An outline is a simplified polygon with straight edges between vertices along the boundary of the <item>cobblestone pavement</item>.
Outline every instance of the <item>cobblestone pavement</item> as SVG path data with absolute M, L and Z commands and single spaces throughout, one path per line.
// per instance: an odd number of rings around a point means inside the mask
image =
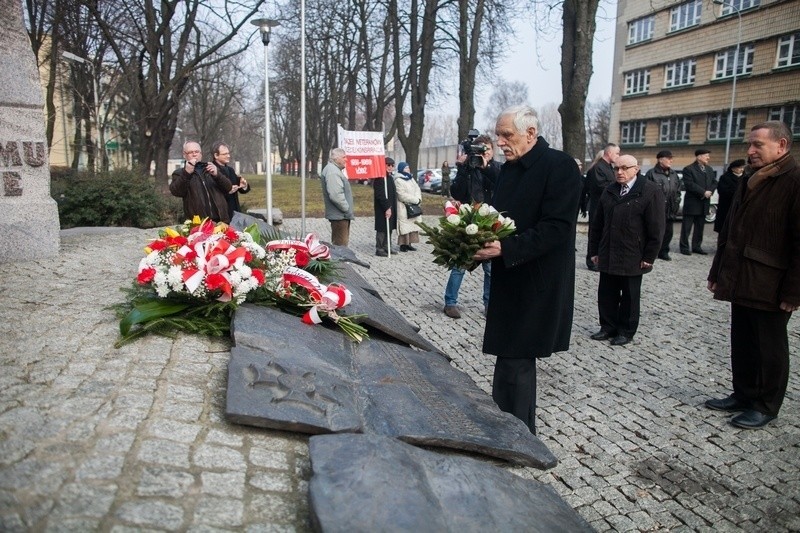
M 181 335 L 174 339 L 150 337 L 116 350 L 117 322 L 107 306 L 122 300 L 120 290 L 133 276 L 144 246 L 155 230 L 112 229 L 62 232 L 61 253 L 55 260 L 0 265 L 0 531 L 222 531 L 309 531 L 307 485 L 310 473 L 306 436 L 234 425 L 224 420 L 225 376 L 229 341 Z M 596 530 L 800 531 L 800 385 L 797 378 L 800 321 L 795 315 L 789 325 L 794 370 L 780 417 L 764 430 L 744 431 L 728 425 L 727 415 L 702 408 L 704 399 L 729 393 L 728 306 L 712 299 L 704 287 L 710 256 L 674 256 L 672 263 L 658 262 L 653 273 L 644 277 L 642 322 L 634 343 L 620 348 L 587 339 L 597 328 L 595 297 L 597 277 L 582 266 L 587 238 L 579 226 L 575 317 L 571 349 L 539 363 L 539 436 L 561 462 L 547 473 L 528 468 L 511 468 L 516 474 L 551 484 Z M 483 324 L 481 296 L 482 270 L 465 276 L 459 303 L 464 318 L 452 321 L 441 312 L 447 273 L 431 263 L 430 246 L 421 242 L 419 251 L 375 258 L 373 220 L 364 217 L 353 224 L 350 248 L 373 266 L 360 272 L 402 313 L 482 388 L 489 391 L 493 360 L 480 352 Z M 309 219 L 305 228 L 328 240 L 330 228 L 325 220 Z M 286 220 L 285 230 L 299 234 L 300 220 Z M 708 226 L 707 247 L 715 235 Z

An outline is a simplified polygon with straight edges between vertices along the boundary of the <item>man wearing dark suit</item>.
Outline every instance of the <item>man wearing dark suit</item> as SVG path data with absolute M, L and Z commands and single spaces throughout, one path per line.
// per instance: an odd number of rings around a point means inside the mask
M 496 146 L 504 153 L 506 161 L 501 168 L 492 201 L 494 208 L 515 220 L 516 232 L 500 241 L 487 242 L 473 257 L 478 261 L 492 260 L 492 278 L 482 352 L 497 356 L 491 395 L 500 409 L 521 419 L 535 434 L 536 385 L 536 358 L 549 357 L 552 353 L 568 350 L 573 316 L 575 275 L 575 241 L 576 215 L 581 191 L 581 176 L 573 158 L 563 152 L 552 149 L 538 133 L 538 116 L 530 106 L 515 106 L 502 112 L 496 123 Z
M 693 253 L 704 255 L 708 254 L 702 248 L 702 242 L 706 216 L 709 212 L 710 204 L 710 199 L 716 187 L 716 172 L 709 166 L 710 156 L 710 151 L 706 149 L 697 149 L 695 153 L 696 161 L 683 169 L 683 183 L 685 192 L 682 216 L 681 234 L 679 243 L 680 251 L 684 256 Z M 691 249 L 689 245 L 689 236 L 692 232 Z
M 638 161 L 631 155 L 622 155 L 617 159 L 616 182 L 606 188 L 601 197 L 597 212 L 591 221 L 589 247 L 593 262 L 598 266 L 600 277 L 598 288 L 598 309 L 601 329 L 590 337 L 594 340 L 611 340 L 611 344 L 617 346 L 631 342 L 638 328 L 640 312 L 640 297 L 643 274 L 650 272 L 661 247 L 665 223 L 665 206 L 664 195 L 659 185 L 639 175 Z
M 584 183 L 584 193 L 588 200 L 588 219 L 590 225 L 599 203 L 600 196 L 607 186 L 615 182 L 615 175 L 613 167 L 620 153 L 620 147 L 613 143 L 608 143 L 605 147 L 602 155 L 587 171 Z M 596 270 L 596 265 L 591 261 L 591 257 L 587 248 L 586 261 L 587 268 L 591 270 Z
M 763 427 L 778 416 L 787 388 L 790 366 L 790 358 L 787 327 L 792 313 L 800 308 L 800 167 L 791 153 L 792 133 L 782 121 L 769 121 L 754 126 L 749 133 L 748 159 L 750 163 L 734 196 L 728 217 L 719 236 L 717 250 L 708 277 L 708 288 L 717 300 L 729 301 L 731 305 L 730 342 L 731 346 L 732 394 L 726 398 L 710 399 L 704 403 L 710 409 L 739 413 L 729 421 L 735 426 L 747 429 Z

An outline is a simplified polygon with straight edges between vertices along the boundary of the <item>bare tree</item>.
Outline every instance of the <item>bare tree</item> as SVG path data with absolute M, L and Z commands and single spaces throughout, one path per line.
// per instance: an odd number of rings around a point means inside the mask
M 559 110 L 562 117 L 563 140 L 564 151 L 583 160 L 586 153 L 586 134 L 584 112 L 592 70 L 592 57 L 593 43 L 596 26 L 595 20 L 600 0 L 564 0 L 562 17 L 563 25 L 561 70 L 562 88 L 562 100 Z
M 586 118 L 587 150 L 589 155 L 595 154 L 605 146 L 612 139 L 609 139 L 610 123 L 610 114 L 611 104 L 610 99 L 601 99 L 596 101 L 587 103 L 586 110 Z
M 541 107 L 538 111 L 540 129 L 540 133 L 547 141 L 549 145 L 553 148 L 561 150 L 563 146 L 562 139 L 563 134 L 561 117 L 557 105 L 553 103 L 548 103 Z
M 135 113 L 138 142 L 136 158 L 141 172 L 148 172 L 151 162 L 155 162 L 156 187 L 166 192 L 168 183 L 167 160 L 170 146 L 175 132 L 181 100 L 189 79 L 197 68 L 227 60 L 235 56 L 246 48 L 253 36 L 251 31 L 243 41 L 236 37 L 251 17 L 259 10 L 265 0 L 255 0 L 246 6 L 232 2 L 210 4 L 200 0 L 114 0 L 102 3 L 94 0 L 80 0 L 86 5 L 117 60 L 117 66 L 125 75 L 132 106 Z
M 529 104 L 528 85 L 520 81 L 510 82 L 500 79 L 498 79 L 493 82 L 494 89 L 484 110 L 484 115 L 487 125 L 486 130 L 490 132 L 494 130 L 496 120 L 502 111 L 507 108 L 516 105 Z

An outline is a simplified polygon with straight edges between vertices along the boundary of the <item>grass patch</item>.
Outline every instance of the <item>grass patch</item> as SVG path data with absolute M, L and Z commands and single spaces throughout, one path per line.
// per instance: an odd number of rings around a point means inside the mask
M 285 218 L 297 218 L 301 216 L 301 178 L 298 176 L 272 175 L 272 184 L 273 207 L 280 209 Z M 249 209 L 266 208 L 266 198 L 265 175 L 244 175 L 252 189 L 248 194 L 240 195 L 240 202 L 245 213 Z M 324 205 L 322 195 L 320 179 L 306 179 L 306 197 L 305 206 L 307 218 L 324 218 Z M 357 217 L 373 216 L 373 189 L 371 185 L 364 185 L 351 181 L 351 187 L 353 192 L 355 213 Z

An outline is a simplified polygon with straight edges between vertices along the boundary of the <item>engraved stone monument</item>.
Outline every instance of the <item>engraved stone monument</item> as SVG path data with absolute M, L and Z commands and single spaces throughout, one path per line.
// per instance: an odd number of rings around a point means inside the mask
M 524 479 L 497 467 L 470 458 L 444 455 L 416 448 L 395 440 L 379 436 L 344 434 L 311 437 L 310 456 L 312 467 L 309 495 L 313 525 L 316 531 L 434 531 L 441 532 L 492 531 L 546 532 L 559 531 L 593 531 L 590 525 L 579 515 L 550 487 L 537 481 Z
M 263 427 L 312 433 L 349 432 L 378 434 L 397 438 L 413 444 L 460 450 L 502 459 L 513 463 L 545 469 L 555 466 L 556 459 L 543 443 L 518 419 L 500 410 L 486 393 L 478 388 L 467 375 L 450 366 L 440 353 L 418 350 L 389 337 L 368 339 L 356 344 L 338 330 L 303 324 L 299 318 L 272 308 L 246 305 L 236 310 L 232 328 L 234 343 L 229 364 L 226 415 L 233 422 Z
M 0 36 L 0 89 L 0 262 L 40 259 L 57 255 L 59 246 L 59 225 L 57 205 L 50 195 L 50 178 L 46 140 L 42 92 L 35 58 L 23 24 L 22 5 L 18 0 L 0 0 L 5 24 Z

